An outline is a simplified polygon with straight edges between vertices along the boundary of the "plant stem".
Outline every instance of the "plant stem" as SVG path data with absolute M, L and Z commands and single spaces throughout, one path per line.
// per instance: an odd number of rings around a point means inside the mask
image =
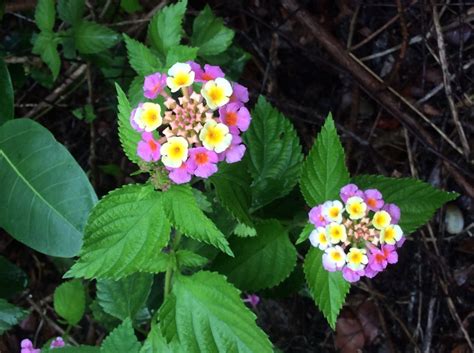
M 171 282 L 174 270 L 175 270 L 175 263 L 170 263 L 167 269 L 165 274 L 164 295 L 165 299 L 168 296 L 171 291 Z M 172 243 L 172 247 L 170 253 L 170 255 L 174 256 L 175 251 L 177 250 L 182 237 L 182 233 L 177 230 L 175 230 L 175 235 Z

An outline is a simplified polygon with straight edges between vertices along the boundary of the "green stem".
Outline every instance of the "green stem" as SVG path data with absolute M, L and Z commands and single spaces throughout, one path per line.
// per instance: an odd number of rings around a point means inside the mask
M 170 264 L 167 269 L 165 274 L 164 295 L 165 299 L 170 293 L 172 288 L 171 283 L 172 278 L 175 267 L 174 264 Z M 175 235 L 172 244 L 172 248 L 170 254 L 170 255 L 174 256 L 175 251 L 177 250 L 182 237 L 182 233 L 177 230 L 175 230 Z
M 168 267 L 165 274 L 164 294 L 164 296 L 165 300 L 168 296 L 171 290 L 171 280 L 173 272 L 173 270 L 172 266 L 168 266 Z

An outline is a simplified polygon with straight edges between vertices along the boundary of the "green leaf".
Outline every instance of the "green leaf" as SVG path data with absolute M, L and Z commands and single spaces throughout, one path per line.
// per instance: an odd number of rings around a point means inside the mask
M 289 276 L 296 264 L 296 251 L 290 240 L 287 232 L 277 220 L 270 220 L 256 224 L 257 236 L 250 238 L 234 238 L 231 242 L 231 247 L 234 251 L 235 257 L 230 259 L 227 257 L 220 255 L 214 260 L 214 269 L 227 276 L 230 282 L 236 285 L 239 289 L 247 291 L 257 291 L 261 289 L 273 287 L 281 282 Z
M 74 28 L 74 38 L 76 47 L 79 52 L 83 54 L 92 54 L 100 52 L 115 45 L 119 40 L 119 35 L 112 30 L 95 22 L 85 21 L 80 21 Z
M 140 75 L 144 76 L 152 74 L 157 72 L 162 69 L 162 64 L 158 57 L 147 47 L 143 44 L 129 37 L 125 34 L 123 34 L 124 39 L 126 44 L 128 55 L 128 59 L 131 67 Z
M 27 288 L 28 282 L 28 278 L 26 274 L 23 270 L 12 263 L 2 256 L 0 256 L 0 298 L 11 298 L 17 293 Z
M 307 223 L 302 230 L 296 242 L 296 245 L 300 244 L 307 240 L 308 239 L 311 232 L 315 229 L 314 225 Z
M 46 64 L 52 72 L 53 80 L 55 80 L 59 74 L 60 69 L 61 61 L 57 48 L 57 37 L 55 33 L 48 31 L 42 31 L 36 38 L 32 51 L 34 54 L 38 54 L 41 58 Z
M 38 28 L 42 31 L 52 31 L 54 26 L 55 18 L 56 12 L 55 14 L 55 9 L 54 0 L 39 0 L 36 7 L 35 12 L 35 21 Z
M 146 340 L 145 341 L 140 353 L 169 353 L 173 352 L 169 347 L 164 338 L 158 325 L 153 325 L 150 331 Z
M 140 270 L 155 252 L 159 252 L 168 243 L 170 231 L 170 225 L 163 211 L 162 198 L 162 193 L 155 191 L 151 185 L 127 185 L 110 193 L 102 199 L 91 212 L 85 231 L 84 245 L 81 251 L 79 259 L 66 275 L 70 277 L 99 278 L 119 279 Z
M 311 207 L 329 200 L 338 199 L 340 188 L 349 182 L 349 173 L 345 165 L 344 151 L 336 130 L 331 114 L 330 113 L 324 125 L 303 165 L 300 186 L 303 195 L 307 203 Z
M 182 45 L 178 45 L 170 48 L 167 54 L 166 59 L 166 69 L 168 69 L 174 64 L 178 62 L 184 62 L 191 61 L 195 60 L 196 56 L 197 56 L 198 48 Z
M 184 351 L 191 353 L 216 353 L 220 352 L 235 353 L 269 353 L 273 351 L 272 346 L 266 335 L 255 323 L 255 316 L 243 303 L 240 297 L 240 292 L 227 282 L 224 277 L 216 273 L 201 271 L 191 276 L 177 276 L 173 286 L 173 295 L 169 296 L 160 310 L 160 324 L 163 333 L 168 342 L 177 337 Z
M 153 16 L 148 28 L 148 36 L 153 47 L 159 51 L 165 58 L 169 49 L 180 44 L 183 31 L 182 24 L 187 5 L 187 0 L 183 0 L 175 3 L 175 4 L 167 6 Z
M 18 323 L 25 318 L 28 312 L 15 306 L 0 298 L 0 335 L 1 335 L 10 328 Z
M 327 320 L 331 328 L 335 329 L 335 324 L 339 313 L 344 303 L 347 294 L 350 288 L 350 284 L 345 281 L 340 271 L 330 272 L 324 269 L 322 262 L 322 258 L 323 252 L 318 249 L 311 248 L 305 258 L 304 267 L 305 276 L 311 293 L 317 305 Z
M 176 258 L 178 266 L 178 268 L 187 267 L 201 267 L 205 265 L 206 265 L 209 260 L 205 257 L 188 250 L 178 250 L 176 253 Z
M 54 293 L 54 308 L 57 314 L 66 320 L 69 324 L 73 326 L 79 323 L 83 316 L 85 311 L 85 290 L 81 280 L 73 280 L 63 283 L 57 287 Z
M 214 246 L 232 257 L 232 251 L 229 247 L 228 242 L 223 234 L 215 225 L 202 211 L 199 207 L 190 187 L 183 185 L 172 185 L 169 190 L 163 193 L 164 199 L 164 206 L 168 217 L 173 226 L 188 237 Z
M 11 79 L 9 71 L 7 66 L 4 61 L 0 58 L 0 113 L 0 126 L 5 122 L 14 118 L 14 93 Z
M 234 36 L 234 31 L 224 26 L 222 19 L 215 16 L 209 6 L 207 4 L 205 7 L 195 19 L 193 25 L 193 32 L 191 38 L 192 45 L 199 48 L 199 56 L 216 55 L 222 53 L 230 46 Z
M 16 119 L 6 123 L 0 127 L 0 196 L 0 225 L 13 237 L 36 250 L 49 255 L 63 257 L 71 257 L 76 255 L 82 245 L 82 233 L 89 211 L 98 199 L 84 172 L 63 145 L 58 143 L 46 128 L 29 119 Z
M 249 130 L 244 134 L 244 139 L 248 147 L 247 155 L 250 171 L 254 180 L 252 185 L 253 207 L 257 209 L 269 203 L 290 193 L 298 181 L 303 157 L 298 137 L 291 123 L 277 110 L 270 105 L 263 96 L 260 96 L 257 104 L 252 112 L 252 120 Z
M 132 109 L 128 100 L 125 94 L 118 84 L 116 83 L 116 87 L 118 103 L 118 113 L 119 137 L 121 144 L 126 156 L 134 163 L 138 163 L 140 160 L 137 154 L 137 148 L 138 144 L 141 139 L 141 135 L 136 131 L 132 127 L 130 123 L 130 116 Z
M 139 311 L 143 308 L 150 293 L 153 282 L 153 278 L 152 274 L 136 273 L 117 281 L 109 280 L 99 280 L 97 283 L 97 297 L 99 304 L 105 312 L 121 320 L 125 320 L 127 318 L 134 319 Z
M 445 203 L 456 199 L 460 195 L 454 192 L 447 192 L 434 188 L 429 184 L 416 179 L 408 178 L 391 178 L 382 176 L 368 175 L 353 177 L 354 182 L 362 189 L 371 188 L 376 188 L 381 192 L 386 203 L 394 203 L 401 209 L 401 217 L 399 223 L 405 234 L 411 233 L 429 221 L 437 210 Z
M 219 202 L 240 222 L 248 226 L 253 227 L 253 222 L 249 214 L 249 210 L 251 205 L 250 182 L 250 176 L 243 162 L 238 163 L 228 164 L 221 164 L 218 172 L 210 178 L 211 183 L 214 185 Z
M 111 332 L 107 338 L 103 341 L 100 352 L 103 353 L 139 353 L 141 346 L 136 337 L 133 329 L 131 320 L 127 318 L 121 325 Z
M 79 23 L 82 19 L 84 15 L 85 5 L 85 0 L 59 0 L 57 10 L 58 8 L 58 14 L 59 18 L 65 22 L 74 26 Z

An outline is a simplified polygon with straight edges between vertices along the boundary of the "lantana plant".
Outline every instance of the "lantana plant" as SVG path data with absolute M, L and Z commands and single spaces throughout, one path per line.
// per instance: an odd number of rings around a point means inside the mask
M 437 209 L 457 196 L 414 179 L 377 176 L 350 176 L 345 164 L 344 151 L 331 116 L 326 121 L 308 155 L 304 157 L 300 140 L 290 120 L 269 104 L 263 96 L 257 97 L 253 109 L 247 88 L 235 81 L 235 49 L 230 50 L 233 34 L 207 7 L 196 17 L 185 45 L 180 42 L 185 32 L 182 25 L 187 3 L 180 1 L 162 9 L 151 21 L 148 32 L 149 47 L 124 35 L 130 66 L 136 73 L 127 93 L 117 84 L 119 139 L 124 152 L 139 174 L 144 174 L 146 181 L 122 186 L 103 197 L 92 209 L 85 228 L 83 245 L 78 259 L 64 277 L 82 279 L 65 282 L 58 296 L 58 313 L 74 326 L 84 314 L 85 296 L 80 296 L 83 306 L 80 315 L 68 312 L 67 298 L 78 293 L 85 280 L 96 280 L 96 296 L 90 306 L 91 312 L 111 332 L 102 345 L 101 352 L 116 352 L 116 347 L 125 347 L 131 353 L 166 352 L 203 352 L 270 353 L 275 350 L 268 337 L 256 323 L 256 310 L 272 292 L 297 292 L 305 286 L 332 329 L 352 282 L 371 279 L 383 270 L 388 275 L 401 252 L 403 240 L 429 220 Z M 143 345 L 135 336 L 134 327 L 148 334 Z
M 166 175 L 173 183 L 180 184 L 189 182 L 193 176 L 207 179 L 218 171 L 217 162 L 222 161 L 233 163 L 240 161 L 245 153 L 246 148 L 242 141 L 240 134 L 248 129 L 251 119 L 249 111 L 244 105 L 249 100 L 247 88 L 236 82 L 229 81 L 220 67 L 206 64 L 203 69 L 198 63 L 192 61 L 185 63 L 177 62 L 170 67 L 166 74 L 158 72 L 144 77 L 144 97 L 153 100 L 160 96 L 164 99 L 164 111 L 159 103 L 145 102 L 140 104 L 131 112 L 130 125 L 142 135 L 137 147 L 137 154 L 145 164 L 143 168 L 153 174 L 157 182 L 164 183 L 158 187 L 166 186 Z

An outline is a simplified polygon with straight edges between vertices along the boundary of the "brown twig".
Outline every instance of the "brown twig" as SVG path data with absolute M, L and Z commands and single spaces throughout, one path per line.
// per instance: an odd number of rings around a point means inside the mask
M 391 87 L 386 86 L 380 78 L 352 55 L 347 53 L 345 49 L 334 36 L 327 31 L 323 26 L 319 24 L 315 18 L 306 11 L 300 8 L 295 0 L 282 0 L 283 6 L 288 10 L 293 13 L 300 23 L 306 27 L 332 57 L 336 61 L 356 79 L 364 90 L 377 101 L 393 116 L 406 126 L 420 142 L 428 148 L 428 150 L 449 163 L 454 164 L 451 160 L 439 152 L 436 142 L 428 131 L 414 120 L 411 116 L 401 109 L 400 104 L 404 104 L 424 118 L 426 122 L 431 123 L 436 130 L 458 153 L 463 154 L 463 151 L 438 128 L 415 107 Z
M 443 76 L 443 80 L 445 91 L 452 117 L 458 133 L 464 153 L 466 160 L 469 160 L 470 151 L 470 147 L 466 136 L 461 124 L 457 110 L 454 102 L 450 80 L 451 74 L 450 76 L 448 65 L 445 48 L 444 40 L 443 36 L 438 12 L 435 0 L 431 0 L 432 7 L 433 21 L 437 37 L 437 41 L 439 53 L 439 57 L 442 69 Z

